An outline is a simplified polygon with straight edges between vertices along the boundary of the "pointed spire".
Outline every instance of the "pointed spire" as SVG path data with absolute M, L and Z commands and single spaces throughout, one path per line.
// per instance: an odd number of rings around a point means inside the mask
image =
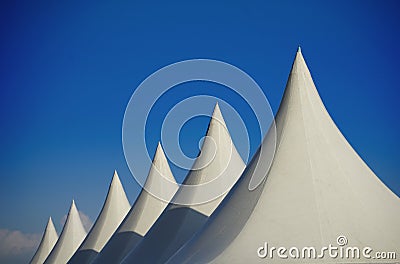
M 232 140 L 219 106 L 218 101 L 214 108 L 205 139 L 201 148 L 200 154 L 197 158 L 191 170 L 183 183 L 189 185 L 203 185 L 213 181 L 213 187 L 207 189 L 212 191 L 208 193 L 196 189 L 188 188 L 179 190 L 176 197 L 174 197 L 174 202 L 179 203 L 186 203 L 191 208 L 209 217 L 223 199 L 228 191 L 236 182 L 245 168 L 245 164 L 239 154 Z
M 219 122 L 220 124 L 221 125 L 226 128 L 226 124 L 220 109 L 218 102 L 216 102 L 216 104 L 214 108 L 210 122 L 210 126 L 212 122 L 213 123 Z
M 144 263 L 165 263 L 166 260 L 175 253 L 200 230 L 210 216 L 220 204 L 228 192 L 239 178 L 245 167 L 244 163 L 236 149 L 233 143 L 218 104 L 216 104 L 210 122 L 207 133 L 202 145 L 200 154 L 196 159 L 194 165 L 184 181 L 185 186 L 179 189 L 171 204 L 138 246 L 127 255 L 123 263 L 133 263 L 139 259 Z M 211 187 L 206 185 L 209 182 L 213 183 Z M 157 248 L 156 252 L 153 248 Z M 160 233 L 165 235 L 160 236 Z
M 119 263 L 126 255 L 131 250 L 136 246 L 147 233 L 160 216 L 179 187 L 172 173 L 160 142 L 159 142 L 154 156 L 152 164 L 145 183 L 145 187 L 142 191 L 127 215 L 117 230 L 107 243 L 95 260 L 96 263 Z M 163 177 L 169 179 L 175 186 L 174 190 L 167 190 L 160 182 L 159 177 Z M 168 192 L 162 197 L 169 197 L 169 201 L 165 201 L 153 196 L 153 193 L 161 193 Z
M 214 107 L 213 113 L 212 116 L 214 117 L 218 116 L 217 115 L 221 117 L 222 116 L 219 105 L 218 101 L 217 101 Z
M 114 170 L 114 173 L 111 181 L 109 190 L 114 189 L 121 189 L 121 187 L 123 192 L 125 195 L 125 190 L 124 192 L 123 187 L 117 172 L 118 171 Z
M 58 239 L 58 235 L 55 228 L 51 217 L 49 217 L 45 230 L 38 248 L 30 263 L 33 264 L 42 264 L 48 256 L 56 243 Z
M 45 263 L 66 263 L 72 256 L 76 250 L 82 242 L 86 235 L 86 232 L 81 221 L 79 212 L 73 199 L 61 234 L 58 240 L 47 259 L 46 259 Z
M 49 231 L 47 232 L 52 232 L 50 233 L 56 234 L 56 235 L 58 239 L 58 236 L 53 223 L 51 216 L 50 216 L 47 223 L 46 228 L 46 232 Z
M 165 153 L 163 149 L 160 140 L 157 144 L 157 147 L 152 161 L 152 165 L 156 166 L 158 168 L 159 165 L 164 163 L 167 162 L 167 157 L 166 159 Z
M 161 175 L 161 176 L 166 178 L 172 182 L 176 182 L 174 177 L 170 169 L 165 153 L 161 144 L 161 142 L 158 142 L 157 148 L 153 159 L 152 166 L 153 166 L 158 170 Z M 149 172 L 149 175 L 145 185 L 146 186 L 152 182 L 153 174 Z
M 178 186 L 170 168 L 169 164 L 161 144 L 159 141 L 150 170 L 144 186 L 145 191 L 152 195 L 156 194 L 160 194 L 160 197 L 168 197 L 169 201 L 173 196 L 177 190 Z M 170 184 L 166 187 L 160 179 L 161 177 L 169 181 Z
M 130 205 L 123 187 L 116 170 L 114 172 L 109 188 L 107 196 L 102 209 L 95 223 L 82 244 L 72 258 L 71 257 L 70 263 L 90 263 L 102 249 L 107 242 L 118 227 L 130 209 Z M 85 254 L 85 251 L 91 252 L 91 254 Z
M 153 196 L 153 194 L 169 192 L 162 197 L 169 197 L 170 201 L 179 187 L 173 175 L 161 144 L 159 141 L 152 164 L 145 183 L 145 187 L 137 199 L 118 231 L 119 232 L 133 231 L 140 235 L 144 236 L 153 224 L 158 218 L 167 205 L 169 201 L 163 201 L 158 198 Z M 174 190 L 167 189 L 160 182 L 159 177 L 164 177 L 176 185 Z
M 68 212 L 68 213 L 66 221 L 64 225 L 64 230 L 67 226 L 67 224 L 72 223 L 81 223 L 81 218 L 80 220 L 79 212 L 76 206 L 74 199 L 73 198 Z M 78 226 L 79 228 L 79 225 Z M 83 228 L 83 225 L 82 226 Z
M 293 73 L 297 73 L 301 72 L 305 74 L 309 73 L 309 71 L 304 59 L 303 55 L 301 51 L 301 48 L 299 47 L 295 57 L 291 71 L 289 75 L 289 76 L 293 74 Z M 311 79 L 311 74 L 310 77 Z

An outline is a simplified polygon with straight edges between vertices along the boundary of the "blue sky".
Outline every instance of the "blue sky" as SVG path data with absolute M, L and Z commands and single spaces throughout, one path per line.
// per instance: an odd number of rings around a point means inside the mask
M 42 232 L 48 216 L 52 216 L 58 230 L 72 198 L 75 198 L 78 208 L 94 220 L 100 210 L 114 169 L 118 171 L 132 204 L 139 190 L 124 160 L 121 139 L 122 121 L 126 105 L 135 88 L 149 75 L 163 66 L 186 59 L 205 58 L 221 60 L 239 67 L 255 79 L 269 99 L 273 110 L 277 110 L 297 47 L 301 46 L 321 96 L 336 123 L 354 148 L 390 189 L 400 196 L 399 159 L 400 141 L 398 75 L 400 56 L 400 33 L 399 6 L 396 1 L 304 1 L 278 1 L 274 3 L 266 1 L 202 1 L 196 4 L 185 1 L 166 1 L 159 3 L 107 2 L 55 1 L 1 1 L 0 6 L 0 178 L 0 229 L 20 231 L 25 234 L 38 234 Z M 207 119 L 199 119 L 185 127 L 181 140 L 185 153 L 192 156 L 197 150 L 197 141 L 207 129 Z M 159 136 L 156 129 L 153 135 L 149 135 L 149 152 L 154 152 Z M 204 90 L 212 86 L 203 85 Z

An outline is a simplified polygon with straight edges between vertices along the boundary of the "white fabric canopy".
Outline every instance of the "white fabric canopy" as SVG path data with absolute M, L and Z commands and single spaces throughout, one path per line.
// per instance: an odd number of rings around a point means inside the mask
M 200 229 L 218 206 L 243 172 L 245 165 L 242 159 L 236 149 L 231 138 L 218 104 L 216 104 L 200 153 L 195 162 L 191 170 L 185 179 L 184 184 L 189 185 L 199 185 L 214 181 L 222 189 L 226 189 L 218 197 L 210 201 L 200 204 L 179 205 L 171 204 L 160 218 L 154 225 L 147 236 L 143 240 L 127 257 L 123 263 L 132 263 L 138 261 L 142 263 L 163 263 L 171 256 Z M 184 200 L 188 202 L 196 200 L 204 194 L 198 189 L 194 189 L 184 190 L 180 188 L 173 200 L 178 201 Z
M 326 253 L 321 259 L 307 258 L 291 258 L 287 251 L 294 246 L 301 250 L 305 247 L 314 247 L 318 250 L 330 244 L 339 248 L 356 247 L 362 250 L 366 247 L 372 248 L 371 256 L 377 251 L 395 252 L 398 258 L 400 254 L 400 199 L 385 186 L 357 154 L 333 122 L 320 98 L 303 57 L 300 48 L 295 58 L 280 107 L 276 117 L 277 135 L 277 148 L 271 168 L 263 185 L 251 192 L 247 189 L 256 161 L 263 162 L 264 157 L 258 152 L 235 187 L 210 219 L 204 229 L 191 241 L 171 258 L 168 263 L 324 263 L 391 263 L 397 260 L 380 260 L 372 258 L 332 258 Z M 266 242 L 269 247 L 286 247 L 286 259 L 278 257 L 276 251 L 274 256 L 264 256 Z M 268 134 L 260 148 L 268 148 L 271 139 Z M 343 247 L 338 244 L 348 242 Z
M 70 264 L 75 263 L 79 264 L 90 263 L 95 258 L 97 254 L 104 246 L 118 227 L 130 209 L 130 205 L 120 180 L 116 171 L 115 170 L 104 205 L 96 221 L 84 241 L 69 262 Z
M 72 256 L 84 239 L 86 237 L 87 233 L 84 228 L 80 218 L 79 213 L 77 209 L 73 200 L 65 223 L 59 239 L 44 263 L 49 264 L 59 264 L 66 263 Z
M 48 220 L 44 233 L 38 248 L 30 263 L 33 264 L 42 264 L 46 259 L 50 253 L 56 243 L 58 239 L 58 235 L 55 228 L 51 218 L 51 216 Z
M 118 263 L 131 249 L 135 247 L 146 234 L 167 206 L 168 202 L 158 199 L 144 189 L 143 189 L 136 201 L 123 221 L 106 245 L 94 261 L 94 263 Z M 160 143 L 157 148 L 149 174 L 146 180 L 145 187 L 148 190 L 152 190 L 158 192 L 163 191 L 163 187 L 157 179 L 160 177 L 165 177 L 176 184 L 176 188 L 173 193 L 168 194 L 171 200 L 177 190 L 178 186 L 174 177 L 171 171 L 163 150 Z

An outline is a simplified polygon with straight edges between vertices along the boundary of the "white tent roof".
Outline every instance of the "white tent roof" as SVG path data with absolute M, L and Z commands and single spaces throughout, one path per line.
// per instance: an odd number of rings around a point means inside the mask
M 139 260 L 143 263 L 162 263 L 170 257 L 175 251 L 192 237 L 203 225 L 218 206 L 231 188 L 243 172 L 245 165 L 233 143 L 218 104 L 216 104 L 200 154 L 196 160 L 184 183 L 188 185 L 200 185 L 212 181 L 216 181 L 220 184 L 230 183 L 225 193 L 217 198 L 203 204 L 187 205 L 177 205 L 171 204 L 149 232 L 139 246 L 131 252 L 124 261 L 124 263 L 130 263 Z M 184 191 L 180 188 L 173 200 L 176 201 L 196 201 L 203 193 L 196 189 L 191 189 Z
M 179 207 L 188 207 L 208 217 L 212 214 L 238 179 L 245 168 L 245 164 L 239 154 L 232 140 L 218 104 L 216 103 L 204 142 L 199 156 L 195 162 L 192 169 L 184 181 L 185 185 L 199 185 L 218 180 L 221 185 L 230 184 L 224 193 L 217 198 L 205 203 L 190 205 L 172 205 L 169 209 L 173 209 Z M 182 200 L 195 201 L 199 200 L 203 197 L 203 193 L 196 189 L 189 189 L 184 192 L 181 188 L 177 193 L 173 200 L 178 201 Z
M 165 209 L 168 203 L 162 201 L 146 191 L 142 191 L 142 192 L 135 203 L 130 213 L 118 230 L 118 232 L 126 232 L 132 231 L 142 236 L 144 236 Z M 159 142 L 158 144 L 156 152 L 147 180 L 146 178 L 145 189 L 154 191 L 158 190 L 162 191 L 162 187 L 158 178 L 160 177 L 164 177 L 175 183 L 177 183 L 171 171 L 163 150 L 161 145 Z M 176 189 L 168 195 L 172 199 L 179 186 L 176 184 Z
M 142 191 L 122 223 L 101 252 L 95 260 L 95 263 L 115 263 L 122 259 L 131 248 L 135 246 L 148 231 L 164 210 L 168 204 L 168 202 L 162 201 L 146 191 L 146 190 L 163 191 L 163 186 L 160 185 L 159 177 L 165 177 L 176 184 L 176 189 L 170 194 L 168 194 L 171 200 L 177 190 L 178 186 L 171 171 L 163 150 L 160 143 L 158 145 L 149 174 L 146 180 L 145 187 Z
M 104 205 L 95 223 L 86 237 L 84 241 L 69 262 L 70 263 L 77 263 L 81 264 L 86 263 L 90 263 L 91 261 L 104 246 L 118 227 L 130 209 L 130 205 L 120 180 L 116 171 L 115 170 Z
M 377 251 L 396 252 L 398 257 L 400 253 L 400 200 L 376 176 L 357 154 L 341 133 L 329 115 L 320 98 L 300 50 L 298 50 L 288 81 L 282 102 L 276 117 L 277 135 L 277 148 L 274 160 L 265 182 L 252 192 L 248 190 L 248 184 L 252 176 L 254 164 L 258 161 L 263 162 L 264 157 L 260 156 L 258 152 L 238 183 L 232 190 L 223 204 L 212 217 L 205 228 L 189 243 L 178 252 L 168 263 L 290 263 L 294 262 L 345 263 L 353 262 L 364 263 L 378 263 L 378 259 L 332 259 L 326 253 L 322 259 L 281 259 L 275 254 L 273 258 L 265 259 L 258 257 L 257 250 L 267 242 L 270 247 L 284 247 L 288 250 L 292 247 L 314 247 L 318 250 L 330 244 L 337 246 L 337 237 L 345 236 L 348 242 L 347 246 L 363 248 L 368 246 Z M 267 136 L 260 148 L 268 148 L 271 138 Z
M 82 242 L 86 236 L 86 232 L 81 221 L 78 211 L 73 200 L 65 223 L 61 234 L 57 242 L 45 262 L 47 264 L 59 264 L 66 263 L 72 256 Z
M 56 243 L 58 239 L 58 235 L 55 228 L 53 223 L 51 217 L 49 217 L 44 233 L 38 248 L 30 263 L 33 264 L 42 264 L 48 256 Z

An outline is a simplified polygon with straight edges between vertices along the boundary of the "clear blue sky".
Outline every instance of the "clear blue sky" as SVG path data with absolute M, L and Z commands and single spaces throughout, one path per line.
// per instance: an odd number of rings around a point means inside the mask
M 135 88 L 152 72 L 171 63 L 191 58 L 207 58 L 221 60 L 237 66 L 253 77 L 263 89 L 276 113 L 297 47 L 301 46 L 320 93 L 333 118 L 354 148 L 376 173 L 396 194 L 400 196 L 399 89 L 400 34 L 399 5 L 396 1 L 281 1 L 272 4 L 267 1 L 201 1 L 197 4 L 186 1 L 165 1 L 158 3 L 134 3 L 130 1 L 118 4 L 74 1 L 2 1 L 0 5 L 0 178 L 0 229 L 19 230 L 30 233 L 41 233 L 48 216 L 53 216 L 56 227 L 60 230 L 60 220 L 66 212 L 72 198 L 76 200 L 78 208 L 94 220 L 100 210 L 114 169 L 118 171 L 132 203 L 139 189 L 132 177 L 124 160 L 121 139 L 122 120 L 126 105 Z M 206 130 L 207 120 L 200 120 L 185 128 L 183 149 L 193 156 L 197 148 L 197 139 Z M 150 152 L 154 152 L 158 135 L 156 131 L 150 138 Z

